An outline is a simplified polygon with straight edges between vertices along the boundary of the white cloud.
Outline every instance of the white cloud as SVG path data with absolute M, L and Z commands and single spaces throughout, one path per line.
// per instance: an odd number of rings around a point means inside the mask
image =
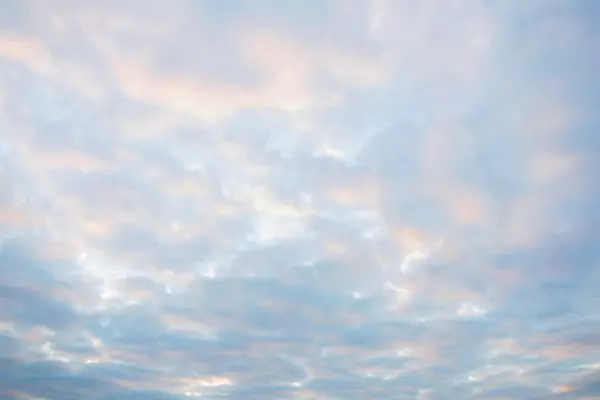
M 587 390 L 575 372 L 566 377 L 560 363 L 591 365 L 596 343 L 585 335 L 597 332 L 593 317 L 597 232 L 586 213 L 597 208 L 592 178 L 596 157 L 593 138 L 581 130 L 590 107 L 573 87 L 580 67 L 567 49 L 581 36 L 573 21 L 583 11 L 557 2 L 517 3 L 402 1 L 243 2 L 176 1 L 166 8 L 162 2 L 26 2 L 24 23 L 0 36 L 0 119 L 0 286 L 0 334 L 0 355 L 11 357 L 0 393 L 17 398 L 40 396 L 98 398 L 159 395 L 246 398 L 260 397 L 345 398 L 386 398 L 473 397 L 473 384 L 488 398 L 501 390 L 513 398 L 550 396 L 559 375 L 574 389 Z M 33 368 L 45 379 L 28 380 Z

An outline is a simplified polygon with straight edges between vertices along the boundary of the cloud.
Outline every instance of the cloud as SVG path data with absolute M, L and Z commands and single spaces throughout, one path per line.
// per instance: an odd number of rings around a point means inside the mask
M 178 399 L 192 397 L 247 399 L 321 398 L 583 398 L 597 395 L 597 283 L 599 275 L 596 117 L 592 43 L 598 32 L 590 17 L 599 11 L 583 2 L 489 2 L 327 1 L 312 2 L 177 0 L 167 7 L 161 2 L 13 3 L 15 19 L 0 18 L 0 144 L 0 369 L 1 398 Z

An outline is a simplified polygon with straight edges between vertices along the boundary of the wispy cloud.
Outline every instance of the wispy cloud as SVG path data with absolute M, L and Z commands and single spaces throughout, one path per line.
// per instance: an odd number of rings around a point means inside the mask
M 210 398 L 254 399 L 511 398 L 591 398 L 600 394 L 598 386 L 598 262 L 597 118 L 594 114 L 599 87 L 593 79 L 596 7 L 581 1 L 494 2 L 374 0 L 286 2 L 140 1 L 119 2 L 7 2 L 9 18 L 0 12 L 0 361 L 0 397 L 17 399 Z

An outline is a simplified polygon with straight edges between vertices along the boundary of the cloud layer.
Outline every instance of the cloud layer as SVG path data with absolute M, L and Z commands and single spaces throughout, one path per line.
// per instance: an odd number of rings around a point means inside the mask
M 244 399 L 575 399 L 600 397 L 600 350 L 597 333 L 600 328 L 598 194 L 598 85 L 591 72 L 597 70 L 598 8 L 585 1 L 406 1 L 402 0 L 252 1 L 137 1 L 42 2 L 7 1 L 0 14 L 0 365 L 0 396 L 9 399 L 177 399 L 189 397 Z

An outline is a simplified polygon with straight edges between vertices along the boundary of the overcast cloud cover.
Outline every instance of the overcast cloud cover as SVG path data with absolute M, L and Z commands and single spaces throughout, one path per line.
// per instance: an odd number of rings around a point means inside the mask
M 590 0 L 85 0 L 1 0 L 0 5 L 0 399 L 241 399 L 600 399 L 600 238 L 598 94 L 600 3 Z

